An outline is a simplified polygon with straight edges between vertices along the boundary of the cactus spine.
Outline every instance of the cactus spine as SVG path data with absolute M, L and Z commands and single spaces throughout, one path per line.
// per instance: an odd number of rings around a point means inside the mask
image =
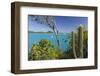
M 75 48 L 75 34 L 76 33 L 72 32 L 72 48 L 74 57 L 77 58 Z
M 83 29 L 82 24 L 78 29 L 78 43 L 80 54 L 80 58 L 83 58 Z

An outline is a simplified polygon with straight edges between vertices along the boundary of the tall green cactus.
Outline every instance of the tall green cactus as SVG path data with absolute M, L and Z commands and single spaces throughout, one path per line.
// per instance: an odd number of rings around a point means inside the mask
M 81 24 L 80 27 L 78 29 L 78 45 L 80 53 L 80 58 L 83 58 L 83 26 Z
M 77 58 L 75 48 L 75 34 L 76 33 L 72 32 L 72 49 L 74 57 Z

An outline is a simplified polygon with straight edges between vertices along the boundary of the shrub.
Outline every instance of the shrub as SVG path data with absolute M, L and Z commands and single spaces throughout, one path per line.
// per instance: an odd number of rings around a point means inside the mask
M 35 44 L 32 46 L 32 48 L 31 48 L 31 53 L 29 54 L 29 60 L 48 60 L 49 59 L 51 60 L 51 59 L 59 59 L 61 55 L 61 51 L 59 49 L 56 48 L 51 44 L 51 42 L 46 39 L 43 39 L 39 41 L 38 44 Z M 31 55 L 30 55 L 31 54 Z

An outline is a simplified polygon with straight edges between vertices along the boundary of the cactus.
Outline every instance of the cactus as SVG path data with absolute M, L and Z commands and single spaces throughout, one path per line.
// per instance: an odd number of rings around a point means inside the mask
M 74 57 L 77 58 L 75 48 L 75 34 L 76 33 L 72 32 L 72 48 Z
M 83 26 L 81 25 L 78 29 L 78 45 L 80 53 L 80 58 L 83 58 Z

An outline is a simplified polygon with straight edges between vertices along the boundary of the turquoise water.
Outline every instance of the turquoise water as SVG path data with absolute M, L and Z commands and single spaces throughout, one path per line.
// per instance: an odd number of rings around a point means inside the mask
M 28 35 L 28 48 L 31 49 L 32 45 L 35 44 L 42 39 L 47 39 L 56 47 L 58 47 L 57 44 L 56 38 L 54 34 L 55 33 L 35 33 L 29 32 Z M 58 37 L 60 45 L 59 49 L 61 49 L 63 51 L 67 51 L 69 44 L 69 34 L 59 34 Z

